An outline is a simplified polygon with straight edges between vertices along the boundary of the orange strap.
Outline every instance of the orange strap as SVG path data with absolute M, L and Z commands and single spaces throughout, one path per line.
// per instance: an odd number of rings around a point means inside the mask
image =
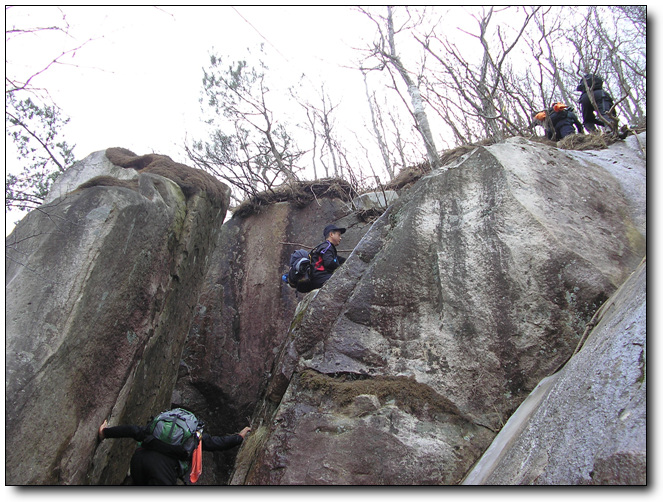
M 202 439 L 198 444 L 197 448 L 194 450 L 192 458 L 192 465 L 191 469 L 190 478 L 191 483 L 196 483 L 198 480 L 202 472 Z

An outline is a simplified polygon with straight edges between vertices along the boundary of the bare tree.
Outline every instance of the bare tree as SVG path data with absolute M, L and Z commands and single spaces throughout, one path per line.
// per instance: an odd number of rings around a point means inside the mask
M 338 149 L 337 144 L 334 138 L 334 131 L 333 114 L 338 105 L 333 104 L 329 96 L 326 92 L 323 85 L 320 97 L 322 106 L 314 109 L 321 123 L 322 131 L 323 143 L 321 151 L 321 161 L 325 167 L 326 175 L 329 178 L 329 169 L 325 160 L 326 156 L 328 155 L 332 163 L 334 176 L 339 178 L 341 170 L 338 159 Z
M 342 168 L 338 159 L 338 145 L 333 134 L 332 112 L 336 109 L 336 105 L 332 104 L 330 100 L 323 91 L 322 98 L 322 108 L 318 110 L 320 119 L 322 123 L 322 136 L 324 140 L 322 144 L 323 153 L 327 152 L 332 161 L 332 165 L 334 168 L 334 176 L 341 176 Z M 326 169 L 328 178 L 329 176 L 329 169 Z M 324 159 L 323 155 L 320 159 Z
M 609 67 L 609 74 L 614 76 L 615 90 L 619 95 L 618 100 L 621 105 L 621 110 L 630 122 L 637 123 L 644 123 L 646 116 L 646 109 L 642 108 L 642 103 L 646 101 L 646 80 L 646 60 L 643 56 L 646 50 L 644 46 L 637 47 L 645 43 L 646 11 L 644 6 L 624 6 L 610 9 L 611 16 L 603 15 L 603 11 L 595 7 L 590 7 L 591 21 L 598 42 L 605 47 L 605 53 Z
M 310 129 L 313 138 L 312 155 L 312 166 L 314 178 L 316 181 L 318 178 L 316 161 L 317 157 L 317 117 L 314 111 L 309 107 L 305 105 L 301 105 L 304 107 Z
M 405 66 L 396 48 L 396 35 L 400 30 L 395 29 L 392 8 L 387 6 L 387 18 L 374 16 L 367 11 L 361 10 L 375 23 L 378 30 L 378 39 L 373 46 L 370 57 L 377 59 L 378 65 L 371 68 L 363 68 L 363 71 L 374 70 L 382 70 L 393 67 L 405 84 L 411 101 L 412 111 L 417 130 L 421 136 L 432 168 L 439 167 L 440 161 L 430 124 L 424 108 L 424 104 L 418 84 L 412 78 L 410 73 Z
M 566 103 L 574 102 L 574 98 L 567 85 L 569 81 L 568 67 L 560 58 L 555 49 L 564 40 L 565 34 L 564 26 L 566 19 L 562 12 L 547 8 L 539 11 L 533 20 L 539 32 L 535 32 L 536 41 L 531 44 L 531 50 L 538 63 L 537 68 L 540 73 L 540 78 L 538 82 L 540 95 L 544 106 L 548 106 L 552 102 L 560 99 Z
M 390 110 L 386 113 L 388 113 L 389 118 L 392 129 L 395 133 L 395 147 L 400 163 L 400 167 L 404 169 L 407 165 L 406 154 L 406 142 L 401 132 L 401 127 L 402 121 Z M 388 173 L 391 179 L 395 178 L 397 164 L 395 164 L 391 171 Z
M 211 54 L 209 68 L 204 71 L 202 105 L 212 115 L 208 122 L 213 128 L 208 140 L 194 140 L 191 145 L 185 145 L 185 152 L 196 166 L 209 171 L 232 184 L 245 195 L 251 196 L 285 182 L 298 181 L 297 173 L 301 168 L 295 165 L 304 152 L 299 149 L 284 123 L 276 119 L 268 103 L 270 89 L 267 83 L 267 67 L 260 57 L 254 67 L 244 60 L 226 63 L 223 57 Z
M 412 33 L 424 51 L 431 56 L 422 79 L 422 94 L 428 105 L 446 124 L 458 143 L 470 143 L 489 138 L 497 139 L 514 134 L 529 134 L 533 115 L 556 101 L 563 101 L 572 107 L 579 97 L 575 92 L 581 76 L 588 73 L 601 75 L 618 111 L 624 114 L 631 124 L 644 124 L 646 113 L 646 16 L 643 8 L 623 9 L 619 7 L 556 7 L 468 8 L 477 28 L 462 29 L 444 22 L 429 23 L 433 28 L 425 29 L 416 25 Z M 454 14 L 463 9 L 455 8 Z
M 448 112 L 455 106 L 461 109 L 463 113 L 456 113 L 455 117 L 462 116 L 473 121 L 482 128 L 480 133 L 475 127 L 466 128 L 470 134 L 461 134 L 454 121 L 453 127 L 457 136 L 467 139 L 473 139 L 477 136 L 496 139 L 522 132 L 523 121 L 514 119 L 517 115 L 512 113 L 512 103 L 518 102 L 520 95 L 515 77 L 507 79 L 513 72 L 509 58 L 522 37 L 531 19 L 538 9 L 524 10 L 524 18 L 517 27 L 513 28 L 514 33 L 510 40 L 508 35 L 499 24 L 494 33 L 495 42 L 490 42 L 489 31 L 495 10 L 493 6 L 474 15 L 478 28 L 478 34 L 462 30 L 465 35 L 475 39 L 479 43 L 480 51 L 472 53 L 465 47 L 459 48 L 446 37 L 434 31 L 415 37 L 425 51 L 429 53 L 440 66 L 440 71 L 431 74 L 428 88 L 452 88 L 451 94 L 443 95 L 438 92 L 430 93 L 429 99 L 436 97 L 439 105 Z M 468 53 L 481 55 L 472 59 L 467 58 Z M 493 44 L 498 47 L 495 51 Z
M 312 155 L 314 178 L 317 179 L 317 161 L 319 160 L 323 167 L 327 178 L 331 176 L 340 177 L 337 143 L 335 139 L 335 123 L 334 116 L 338 105 L 333 102 L 326 89 L 323 83 L 314 104 L 311 100 L 306 100 L 293 94 L 294 98 L 305 111 L 309 127 L 307 128 L 312 135 L 313 140 Z M 321 138 L 322 143 L 318 150 L 318 139 Z M 331 162 L 332 169 L 331 174 L 329 163 Z
M 370 112 L 372 126 L 385 167 L 390 179 L 394 179 L 394 170 L 391 164 L 390 155 L 384 139 L 383 128 L 379 122 L 377 115 L 379 109 L 375 102 L 375 96 L 370 93 L 367 81 L 367 76 L 366 72 L 362 72 L 364 79 L 364 83 L 367 101 Z
M 47 90 L 36 86 L 39 77 L 55 65 L 63 64 L 66 57 L 71 57 L 90 40 L 57 54 L 41 67 L 33 69 L 28 75 L 17 75 L 15 71 L 17 67 L 13 64 L 14 50 L 25 37 L 33 37 L 45 34 L 59 35 L 69 38 L 69 25 L 65 15 L 59 8 L 60 18 L 58 23 L 48 26 L 18 26 L 14 20 L 12 7 L 6 6 L 6 31 L 5 35 L 6 51 L 5 102 L 6 134 L 15 150 L 18 162 L 23 168 L 20 173 L 7 172 L 5 190 L 5 203 L 6 211 L 12 209 L 26 210 L 35 208 L 42 204 L 53 182 L 75 159 L 73 152 L 75 145 L 70 145 L 62 137 L 62 131 L 69 120 L 51 98 Z

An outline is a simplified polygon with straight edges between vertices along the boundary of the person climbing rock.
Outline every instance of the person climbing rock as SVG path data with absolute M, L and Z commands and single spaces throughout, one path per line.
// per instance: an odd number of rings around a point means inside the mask
M 324 241 L 311 251 L 311 279 L 312 289 L 316 289 L 322 287 L 325 283 L 331 277 L 335 270 L 345 262 L 345 258 L 338 256 L 336 247 L 340 244 L 342 238 L 342 234 L 346 232 L 346 228 L 340 228 L 332 224 L 326 226 L 323 231 Z
M 144 426 L 130 425 L 121 425 L 109 427 L 105 419 L 98 430 L 99 441 L 109 438 L 131 438 L 140 443 L 131 460 L 130 467 L 130 474 L 133 485 L 176 485 L 179 478 L 186 482 L 196 482 L 199 471 L 187 481 L 191 471 L 196 469 L 195 453 L 197 449 L 200 462 L 200 447 L 206 451 L 220 451 L 230 449 L 241 444 L 251 429 L 246 427 L 236 434 L 225 436 L 213 436 L 202 432 L 202 423 L 190 412 L 180 409 L 175 409 L 160 414 Z

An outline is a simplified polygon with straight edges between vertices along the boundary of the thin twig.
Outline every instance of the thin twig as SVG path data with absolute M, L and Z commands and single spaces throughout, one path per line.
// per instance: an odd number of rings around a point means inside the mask
M 290 242 L 285 242 L 281 241 L 280 244 L 285 245 L 292 245 L 307 249 L 313 249 L 313 246 L 309 246 L 305 244 Z M 338 252 L 343 253 L 348 253 L 352 252 L 352 249 L 340 249 L 342 250 L 337 250 Z
M 280 242 L 280 244 L 287 245 L 293 245 L 305 248 L 311 248 L 313 247 L 303 244 L 299 243 L 287 242 Z

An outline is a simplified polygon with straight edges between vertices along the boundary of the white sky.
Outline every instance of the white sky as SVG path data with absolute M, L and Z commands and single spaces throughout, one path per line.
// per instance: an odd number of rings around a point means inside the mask
M 71 119 L 66 134 L 75 145 L 77 158 L 82 158 L 95 151 L 114 146 L 129 148 L 139 155 L 154 152 L 168 155 L 181 163 L 186 160 L 182 150 L 185 134 L 200 126 L 199 99 L 202 87 L 202 68 L 208 66 L 210 50 L 240 58 L 247 47 L 257 47 L 262 41 L 275 56 L 270 65 L 276 75 L 292 76 L 291 84 L 295 84 L 300 73 L 324 74 L 324 78 L 347 83 L 347 100 L 364 94 L 360 72 L 342 68 L 358 56 L 348 43 L 359 44 L 357 34 L 365 30 L 370 38 L 374 31 L 365 17 L 347 7 L 118 7 L 81 6 L 63 8 L 76 40 L 65 40 L 60 36 L 52 37 L 65 45 L 53 47 L 53 55 L 94 37 L 69 61 L 76 66 L 54 66 L 32 83 L 48 89 L 53 99 Z M 40 15 L 60 16 L 53 7 L 14 7 L 9 13 L 8 22 L 25 14 L 34 20 Z M 15 50 L 10 44 L 6 55 L 11 61 Z M 28 60 L 34 61 L 37 51 L 31 49 Z M 39 51 L 43 50 L 44 36 L 38 40 Z M 21 37 L 22 50 L 30 50 Z
M 33 86 L 47 89 L 52 99 L 71 120 L 64 130 L 64 139 L 76 146 L 74 152 L 79 161 L 94 152 L 111 147 L 125 147 L 140 155 L 153 152 L 168 155 L 175 161 L 191 165 L 183 149 L 185 139 L 203 139 L 208 134 L 201 121 L 200 103 L 203 69 L 208 67 L 210 50 L 236 60 L 244 57 L 248 47 L 257 49 L 262 42 L 270 54 L 268 77 L 272 83 L 277 76 L 284 77 L 284 87 L 296 84 L 302 72 L 308 76 L 306 83 L 316 90 L 323 81 L 335 103 L 341 101 L 337 123 L 361 132 L 368 109 L 361 72 L 346 67 L 357 61 L 361 55 L 352 47 L 365 47 L 362 37 L 373 38 L 374 26 L 364 15 L 349 7 L 166 6 L 162 7 L 104 6 L 42 7 L 17 6 L 6 12 L 6 25 L 25 27 L 62 25 L 62 11 L 66 16 L 72 38 L 66 38 L 59 33 L 22 36 L 6 44 L 6 57 L 13 76 L 27 78 L 61 53 L 87 42 L 71 57 L 62 58 L 62 64 L 51 67 L 32 81 Z M 7 144 L 6 168 L 9 172 L 22 170 Z M 6 235 L 12 230 L 14 222 L 23 215 L 11 211 L 6 220 Z M 270 98 L 279 94 L 276 88 Z

